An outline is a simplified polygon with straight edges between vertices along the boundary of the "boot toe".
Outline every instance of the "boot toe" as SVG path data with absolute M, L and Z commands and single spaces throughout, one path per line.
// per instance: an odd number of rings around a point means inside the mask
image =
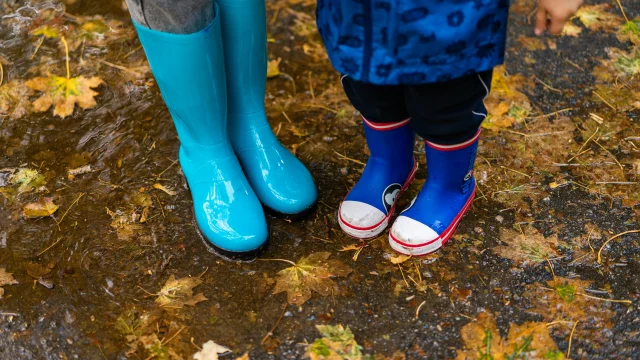
M 401 215 L 396 220 L 393 225 L 389 235 L 389 243 L 394 250 L 403 254 L 416 256 L 429 254 L 437 250 L 443 246 L 443 242 L 439 234 L 430 227 L 416 220 L 406 216 Z
M 342 230 L 351 236 L 361 239 L 365 239 L 374 237 L 380 234 L 387 227 L 389 220 L 388 216 L 384 214 L 381 210 L 369 204 L 358 201 L 345 201 L 340 205 L 339 216 L 339 223 Z

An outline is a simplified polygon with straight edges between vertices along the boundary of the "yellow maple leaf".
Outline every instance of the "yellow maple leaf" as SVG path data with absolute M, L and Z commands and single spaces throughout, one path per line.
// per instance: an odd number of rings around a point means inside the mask
M 202 301 L 208 300 L 201 292 L 193 296 L 193 289 L 202 283 L 202 279 L 199 277 L 187 277 L 178 279 L 173 275 L 171 275 L 157 295 L 156 303 L 158 303 L 161 307 L 180 308 L 186 305 L 193 306 Z
M 483 312 L 478 315 L 477 320 L 469 323 L 462 328 L 461 333 L 465 348 L 458 350 L 456 359 L 492 359 L 496 360 L 517 359 L 564 359 L 563 354 L 559 351 L 555 342 L 550 335 L 546 322 L 526 322 L 521 325 L 511 324 L 507 336 L 503 338 L 499 332 L 493 315 Z
M 267 74 L 267 78 L 273 78 L 279 76 L 281 73 L 279 69 L 279 65 L 281 61 L 281 58 L 277 58 L 279 59 L 271 60 L 268 63 Z
M 356 342 L 355 337 L 349 327 L 345 328 L 341 325 L 331 326 L 333 325 L 317 325 L 316 327 L 323 337 L 316 340 L 307 347 L 307 357 L 313 360 L 360 360 L 364 357 L 361 351 L 364 348 Z
M 53 198 L 41 198 L 38 202 L 34 203 L 30 203 L 24 206 L 23 211 L 24 215 L 29 218 L 33 218 L 44 217 L 49 216 L 56 212 L 59 206 L 53 203 Z
M 54 115 L 64 118 L 72 114 L 76 103 L 82 109 L 94 108 L 97 105 L 94 97 L 99 94 L 91 89 L 103 84 L 103 80 L 97 77 L 86 78 L 82 76 L 72 78 L 68 78 L 52 75 L 48 77 L 38 77 L 27 81 L 26 86 L 34 90 L 43 91 L 42 96 L 33 102 L 34 111 L 39 112 L 47 111 L 52 105 L 55 106 Z
M 589 29 L 594 31 L 605 30 L 615 30 L 622 24 L 622 17 L 616 14 L 605 11 L 612 6 L 606 4 L 590 5 L 586 5 L 582 7 L 577 11 L 575 16 Z
M 310 255 L 301 259 L 296 263 L 290 262 L 293 266 L 280 271 L 272 294 L 277 294 L 281 292 L 287 292 L 287 296 L 289 304 L 301 305 L 308 300 L 312 296 L 312 292 L 316 292 L 322 296 L 326 296 L 340 293 L 337 283 L 331 278 L 336 277 L 344 277 L 351 273 L 353 270 L 343 263 L 337 260 L 327 260 L 332 255 L 327 252 L 318 252 Z
M 569 21 L 565 24 L 562 34 L 564 36 L 578 37 L 578 35 L 582 32 L 582 28 L 576 25 Z

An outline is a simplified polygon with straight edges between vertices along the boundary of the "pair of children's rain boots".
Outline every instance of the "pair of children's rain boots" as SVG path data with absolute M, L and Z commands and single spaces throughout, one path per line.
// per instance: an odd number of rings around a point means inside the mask
M 427 141 L 425 147 L 428 170 L 428 178 L 418 195 L 394 222 L 389 234 L 389 243 L 394 250 L 403 254 L 417 256 L 429 254 L 438 250 L 450 239 L 463 216 L 470 208 L 475 192 L 475 181 L 473 171 L 479 136 L 479 131 L 473 138 L 461 144 L 444 146 L 435 144 Z M 356 238 L 365 239 L 376 237 L 387 228 L 393 215 L 400 197 L 413 180 L 418 167 L 413 155 L 415 135 L 409 126 L 409 120 L 387 124 L 373 123 L 364 119 L 365 134 L 371 155 L 360 179 L 341 204 L 338 215 L 341 228 L 348 234 Z
M 173 34 L 154 30 L 135 24 L 139 37 L 160 90 L 173 119 L 180 141 L 179 160 L 192 195 L 196 221 L 206 240 L 221 254 L 238 258 L 253 257 L 268 245 L 269 232 L 262 207 L 289 217 L 302 216 L 315 205 L 317 194 L 311 175 L 301 162 L 279 143 L 266 119 L 264 105 L 267 62 L 266 37 L 266 13 L 264 0 L 216 0 L 216 11 L 214 19 L 205 29 L 193 34 Z

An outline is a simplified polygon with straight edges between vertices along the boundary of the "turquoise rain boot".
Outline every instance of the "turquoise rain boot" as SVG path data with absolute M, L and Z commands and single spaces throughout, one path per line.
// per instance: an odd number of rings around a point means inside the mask
M 227 132 L 227 99 L 219 11 L 212 23 L 202 31 L 185 35 L 160 32 L 134 24 L 165 102 L 172 116 L 181 144 L 179 154 L 179 160 L 192 194 L 197 224 L 207 240 L 222 255 L 241 258 L 253 257 L 267 246 L 268 238 L 268 229 L 261 204 L 251 188 L 233 151 Z
M 247 177 L 258 197 L 267 209 L 276 214 L 289 218 L 298 218 L 308 213 L 315 206 L 317 195 L 315 185 L 309 172 L 299 160 L 281 145 L 273 133 L 265 115 L 264 100 L 266 85 L 267 56 L 266 41 L 266 12 L 264 0 L 217 0 L 220 9 L 227 79 L 229 131 L 232 144 Z

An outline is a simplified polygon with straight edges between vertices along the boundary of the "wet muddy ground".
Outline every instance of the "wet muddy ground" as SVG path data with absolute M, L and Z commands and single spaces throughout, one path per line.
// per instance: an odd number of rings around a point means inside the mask
M 230 262 L 210 253 L 195 229 L 188 190 L 177 161 L 178 139 L 121 1 L 58 1 L 7 1 L 0 4 L 0 61 L 3 75 L 0 84 L 0 330 L 0 359 L 137 359 L 190 358 L 209 339 L 234 351 L 221 358 L 290 359 L 335 354 L 341 342 L 323 338 L 316 325 L 348 326 L 365 355 L 375 358 L 547 359 L 640 359 L 640 266 L 639 233 L 640 127 L 637 110 L 639 58 L 634 45 L 616 34 L 625 22 L 615 2 L 596 9 L 598 16 L 583 15 L 564 36 L 533 39 L 530 1 L 513 1 L 506 68 L 497 69 L 493 96 L 487 100 L 492 116 L 486 124 L 477 165 L 479 196 L 453 239 L 442 252 L 423 258 L 401 258 L 392 253 L 385 236 L 361 244 L 339 232 L 335 208 L 360 175 L 367 152 L 358 114 L 349 105 L 324 54 L 313 21 L 314 2 L 305 0 L 268 1 L 270 76 L 266 101 L 271 123 L 279 138 L 308 166 L 317 181 L 320 197 L 319 209 L 306 220 L 292 223 L 269 217 L 273 242 L 260 261 Z M 97 88 L 96 106 L 62 118 L 33 108 L 39 93 L 24 86 L 26 79 L 65 73 L 63 35 L 68 42 L 71 76 L 98 76 L 105 82 Z M 289 301 L 286 293 L 273 293 L 289 264 L 275 259 L 294 261 L 327 251 L 336 264 L 327 294 L 313 293 L 308 301 Z M 156 300 L 170 276 L 202 283 L 192 289 L 208 300 L 164 306 Z M 60 207 L 50 216 L 26 217 L 24 207 L 47 197 Z M 428 173 L 422 169 L 401 207 L 416 194 Z M 629 20 L 640 14 L 640 2 L 623 2 Z M 425 160 L 418 141 L 416 154 L 424 170 Z

